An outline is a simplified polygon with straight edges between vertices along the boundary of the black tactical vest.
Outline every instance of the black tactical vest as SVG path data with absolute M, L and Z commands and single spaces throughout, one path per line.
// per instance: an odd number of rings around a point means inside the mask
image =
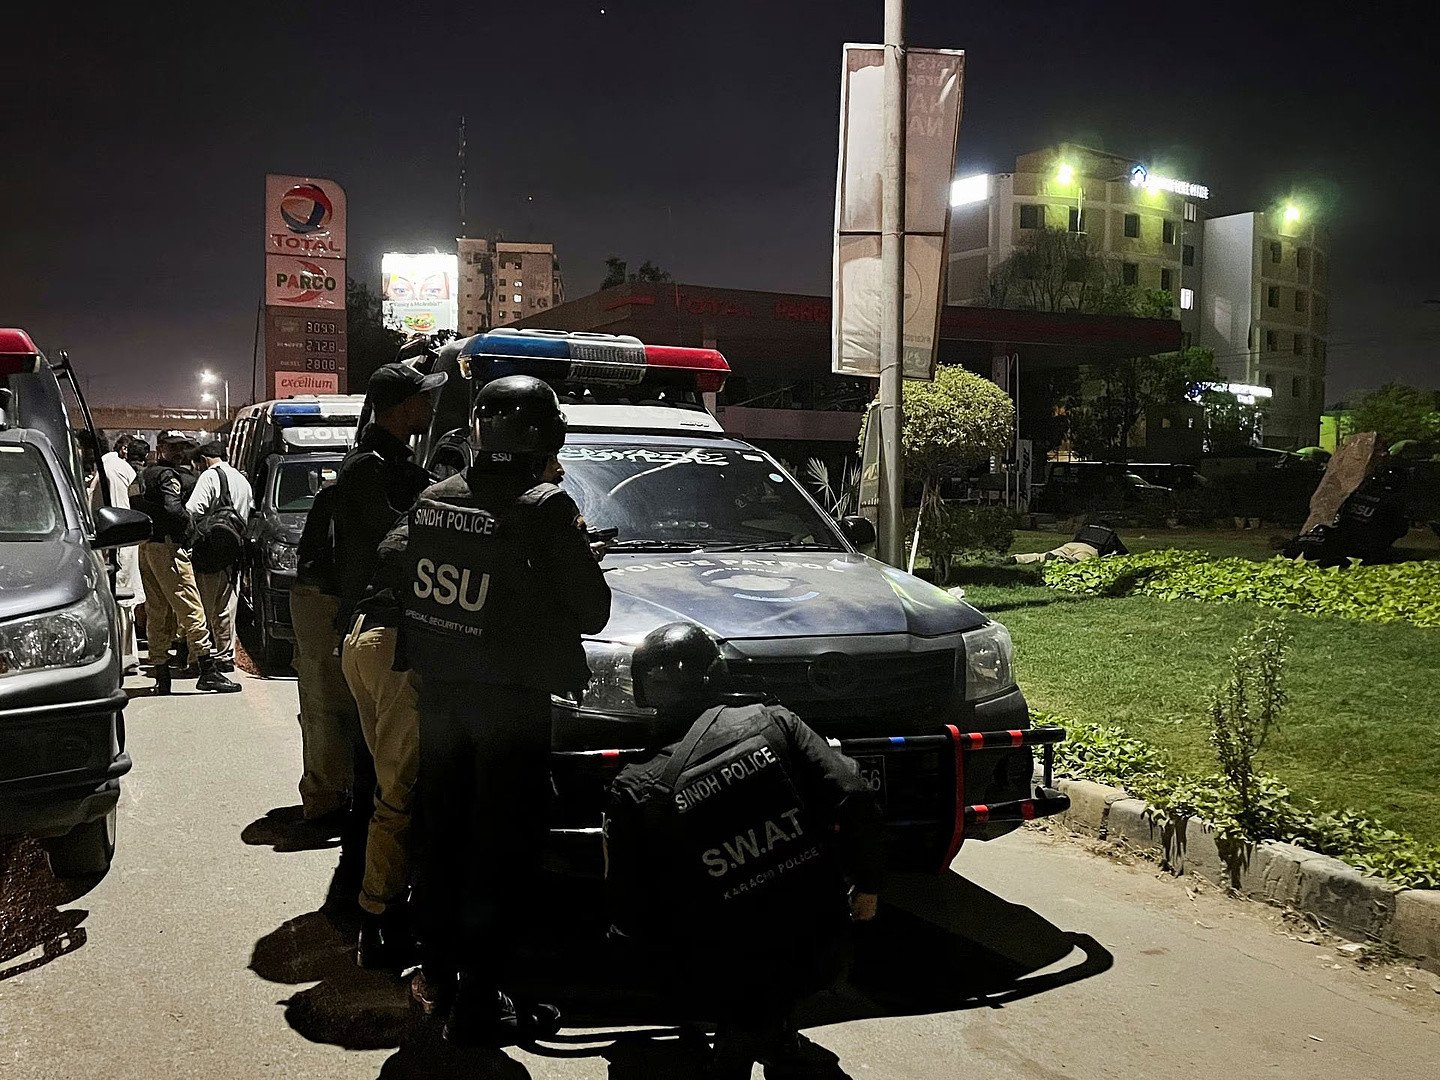
M 553 484 L 536 485 L 503 505 L 482 505 L 459 475 L 425 491 L 410 512 L 405 583 L 397 598 L 401 604 L 405 654 L 412 668 L 425 679 L 514 685 L 558 691 L 582 687 L 589 672 L 557 669 L 564 664 L 556 659 L 556 639 L 565 637 L 552 605 L 544 600 L 553 593 L 548 583 L 539 581 L 527 558 L 535 545 L 539 506 L 561 490 Z
M 761 704 L 713 709 L 703 714 L 657 773 L 655 761 L 626 768 L 617 783 L 631 786 L 644 835 L 640 842 L 650 853 L 663 853 L 664 864 L 649 867 L 661 879 L 647 882 L 648 889 L 670 898 L 666 906 L 690 920 L 698 917 L 732 926 L 764 926 L 785 913 L 806 912 L 817 918 L 834 907 L 845 891 L 843 873 L 830 836 L 817 826 L 787 767 L 788 743 Z

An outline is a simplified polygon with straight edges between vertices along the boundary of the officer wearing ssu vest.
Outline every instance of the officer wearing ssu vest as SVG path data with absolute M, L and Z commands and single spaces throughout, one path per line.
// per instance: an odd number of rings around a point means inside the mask
M 845 1077 L 836 1057 L 798 1034 L 790 1017 L 799 1001 L 833 983 L 844 969 L 847 922 L 873 918 L 885 861 L 878 809 L 855 764 L 781 706 L 726 693 L 727 666 L 714 639 L 693 623 L 678 622 L 651 631 L 631 657 L 636 704 L 656 711 L 659 729 L 685 738 L 645 762 L 626 767 L 612 785 L 606 813 L 607 881 L 617 936 L 662 970 L 677 948 L 695 949 L 697 932 L 724 960 L 700 969 L 686 964 L 684 985 L 673 988 L 718 1024 L 711 1075 L 719 1080 L 748 1078 L 758 1060 L 768 1080 Z
M 403 607 L 398 664 L 407 662 L 419 677 L 420 745 L 419 791 L 426 833 L 419 896 L 423 964 L 412 991 L 427 1009 L 449 1009 L 443 1034 L 451 1042 L 500 1044 L 555 1030 L 560 1014 L 553 1006 L 514 999 L 502 989 L 513 979 L 514 940 L 524 935 L 538 858 L 548 831 L 551 694 L 580 691 L 588 680 L 581 635 L 600 632 L 609 619 L 610 593 L 575 502 L 556 486 L 542 481 L 565 439 L 565 421 L 553 389 L 535 377 L 509 376 L 487 383 L 476 395 L 473 415 L 474 465 L 424 491 L 405 522 L 383 545 L 381 571 L 393 558 L 403 576 L 395 591 Z

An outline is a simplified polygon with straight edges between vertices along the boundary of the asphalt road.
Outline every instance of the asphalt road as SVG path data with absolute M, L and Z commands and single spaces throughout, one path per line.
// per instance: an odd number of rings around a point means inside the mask
M 397 983 L 355 969 L 342 939 L 318 912 L 335 852 L 277 850 L 266 812 L 295 803 L 299 745 L 294 683 L 242 677 L 244 693 L 225 697 L 136 698 L 127 715 L 135 769 L 125 783 L 116 865 L 92 892 L 67 902 L 41 867 L 33 844 L 0 851 L 0 1076 L 8 1080 L 303 1078 L 683 1078 L 697 1075 L 669 1028 L 646 1026 L 645 1004 L 617 991 L 582 941 L 564 945 L 565 969 L 578 969 L 561 995 L 586 1028 L 568 1030 L 539 1052 L 452 1053 L 409 1014 Z M 1188 889 L 1149 866 L 1122 866 L 1071 841 L 1032 831 L 988 845 L 967 845 L 949 878 L 902 882 L 855 968 L 853 988 L 818 1002 L 808 1017 L 812 1037 L 837 1052 L 856 1080 L 1059 1078 L 1304 1077 L 1308 1079 L 1437 1075 L 1440 1060 L 1440 978 L 1398 966 L 1363 968 L 1261 907 Z M 703 942 L 676 955 L 696 968 L 743 960 L 744 942 Z

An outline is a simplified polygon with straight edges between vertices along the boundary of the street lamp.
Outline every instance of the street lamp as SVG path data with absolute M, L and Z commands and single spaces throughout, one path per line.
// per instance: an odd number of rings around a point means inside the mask
M 219 406 L 217 402 L 217 419 L 224 419 L 229 417 L 230 411 L 230 405 L 228 381 L 210 370 L 200 372 L 199 378 L 202 384 L 212 384 L 219 383 L 223 389 L 223 404 L 224 408 L 223 417 L 219 410 Z M 214 400 L 214 394 L 208 394 L 202 395 L 202 400 Z

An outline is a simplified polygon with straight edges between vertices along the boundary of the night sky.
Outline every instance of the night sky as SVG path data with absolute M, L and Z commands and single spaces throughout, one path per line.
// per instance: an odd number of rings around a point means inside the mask
M 233 400 L 247 398 L 261 270 L 263 175 L 268 171 L 335 177 L 349 189 L 351 274 L 378 282 L 381 251 L 452 249 L 456 232 L 455 125 L 468 116 L 472 232 L 555 242 L 571 297 L 597 287 L 607 254 L 658 261 L 682 281 L 728 287 L 829 292 L 840 44 L 880 38 L 881 0 L 600 0 L 594 3 L 488 1 L 461 5 L 357 3 L 250 5 L 72 5 L 77 15 L 34 15 L 63 5 L 28 5 L 7 17 L 0 130 L 6 151 L 0 202 L 0 323 L 29 327 L 46 349 L 69 348 L 98 402 L 198 404 L 197 370 L 210 365 L 230 375 Z M 1329 398 L 1396 378 L 1440 385 L 1440 219 L 1431 208 L 1440 174 L 1436 111 L 1440 103 L 1440 4 L 1353 4 L 1337 15 L 1319 5 L 1191 3 L 984 4 L 910 0 L 910 43 L 968 50 L 959 173 L 1008 170 L 1017 153 L 1067 140 L 1173 166 L 1174 173 L 1211 186 L 1213 213 L 1263 208 L 1296 191 L 1321 208 L 1333 234 Z

